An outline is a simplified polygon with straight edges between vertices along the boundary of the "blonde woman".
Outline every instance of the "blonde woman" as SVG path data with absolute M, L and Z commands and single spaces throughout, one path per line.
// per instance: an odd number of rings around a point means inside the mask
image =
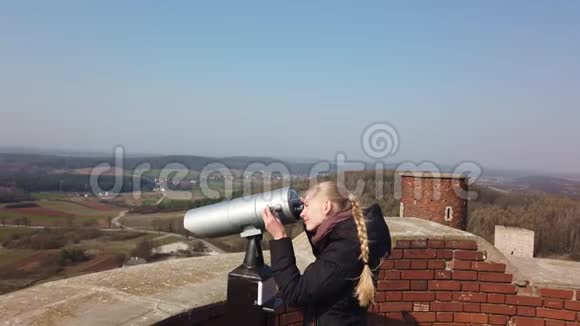
M 273 238 L 270 242 L 271 262 L 273 274 L 285 303 L 291 306 L 302 307 L 304 312 L 304 325 L 367 325 L 367 307 L 374 303 L 376 276 L 381 257 L 389 254 L 391 248 L 389 231 L 381 212 L 380 207 L 376 204 L 368 208 L 364 214 L 357 199 L 335 183 L 330 181 L 320 183 L 308 190 L 304 201 L 304 209 L 301 215 L 307 236 L 310 241 L 316 260 L 306 268 L 302 276 L 296 265 L 291 239 L 287 237 L 283 226 L 267 208 L 263 212 L 263 217 L 266 228 Z

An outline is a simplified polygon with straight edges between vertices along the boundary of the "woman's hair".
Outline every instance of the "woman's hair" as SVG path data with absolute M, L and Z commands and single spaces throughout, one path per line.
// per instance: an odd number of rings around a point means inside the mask
M 311 196 L 317 196 L 321 194 L 330 201 L 338 206 L 338 210 L 344 210 L 351 207 L 353 217 L 357 228 L 357 232 L 360 244 L 360 248 L 361 254 L 359 258 L 364 264 L 355 293 L 360 306 L 365 307 L 375 303 L 375 289 L 372 272 L 369 266 L 369 249 L 367 229 L 365 221 L 358 199 L 343 187 L 339 186 L 334 181 L 324 181 L 311 188 Z

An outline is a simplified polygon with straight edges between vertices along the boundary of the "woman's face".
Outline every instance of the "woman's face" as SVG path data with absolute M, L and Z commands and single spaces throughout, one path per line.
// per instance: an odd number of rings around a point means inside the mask
M 300 216 L 303 220 L 307 231 L 311 231 L 316 229 L 323 221 L 329 214 L 331 210 L 331 205 L 329 201 L 321 195 L 316 196 L 312 196 L 312 192 L 309 192 L 304 199 L 304 208 Z

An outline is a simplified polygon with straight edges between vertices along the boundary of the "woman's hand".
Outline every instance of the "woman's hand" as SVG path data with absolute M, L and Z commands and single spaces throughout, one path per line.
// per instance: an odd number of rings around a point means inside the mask
M 272 213 L 268 207 L 263 209 L 262 215 L 266 229 L 272 236 L 276 241 L 282 238 L 287 237 L 284 226 L 281 223 Z

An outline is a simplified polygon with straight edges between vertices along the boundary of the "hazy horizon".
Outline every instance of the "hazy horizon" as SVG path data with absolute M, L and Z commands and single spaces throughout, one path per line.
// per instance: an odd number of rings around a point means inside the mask
M 329 159 L 341 151 L 350 159 L 373 160 L 362 151 L 361 136 L 365 128 L 377 122 L 387 122 L 396 129 L 399 138 L 397 154 L 387 158 L 387 162 L 430 160 L 452 165 L 465 161 L 476 161 L 484 167 L 580 173 L 580 153 L 577 142 L 580 137 L 580 2 L 539 3 L 490 1 L 474 3 L 443 1 L 418 5 L 375 2 L 350 6 L 333 2 L 299 3 L 138 3 L 104 1 L 90 4 L 59 1 L 38 4 L 0 3 L 0 118 L 0 147 L 41 148 L 111 153 L 115 145 L 122 144 L 128 153 L 175 154 L 210 156 L 259 156 Z

